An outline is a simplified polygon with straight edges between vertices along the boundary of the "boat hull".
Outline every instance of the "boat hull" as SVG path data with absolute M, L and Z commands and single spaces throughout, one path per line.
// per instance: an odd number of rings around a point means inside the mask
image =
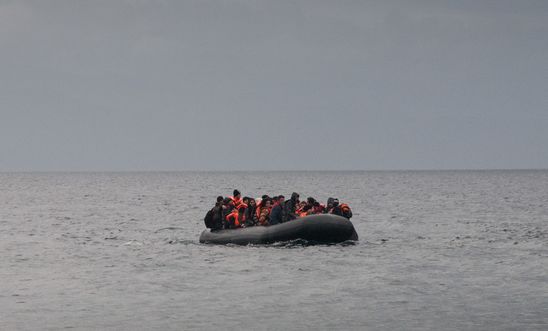
M 349 220 L 340 216 L 328 214 L 321 214 L 317 215 L 311 215 L 288 222 L 270 226 L 257 226 L 246 228 L 225 230 L 211 231 L 207 229 L 202 232 L 199 240 L 201 243 L 246 245 L 251 244 L 268 244 L 276 242 L 285 242 L 295 240 L 303 240 L 313 243 L 327 244 L 332 243 L 338 243 L 351 240 L 356 241 L 358 237 L 353 225 Z

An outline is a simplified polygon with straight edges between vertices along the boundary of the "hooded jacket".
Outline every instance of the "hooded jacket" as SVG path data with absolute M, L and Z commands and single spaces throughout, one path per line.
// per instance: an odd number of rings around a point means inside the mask
M 297 218 L 296 211 L 297 206 L 299 199 L 298 201 L 299 196 L 297 192 L 293 192 L 290 199 L 285 202 L 284 207 L 284 222 L 287 221 L 293 220 Z

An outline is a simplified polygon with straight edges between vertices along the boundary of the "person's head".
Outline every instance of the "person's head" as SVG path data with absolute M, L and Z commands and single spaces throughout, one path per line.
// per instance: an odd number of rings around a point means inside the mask
M 339 200 L 335 198 L 332 203 L 333 207 L 337 207 L 339 204 Z
M 278 202 L 278 196 L 274 196 L 272 199 L 272 203 L 274 204 Z
M 268 208 L 270 208 L 272 203 L 271 204 L 271 200 L 270 199 L 266 199 L 264 202 L 264 206 Z
M 256 202 L 254 198 L 249 198 L 249 206 L 255 206 L 256 204 Z
M 307 200 L 307 204 L 312 205 L 314 204 L 315 200 L 313 197 L 308 197 Z
M 248 204 L 249 202 L 249 200 L 250 198 L 246 196 L 247 197 L 243 197 L 242 200 L 242 201 L 244 204 Z
M 218 196 L 216 200 L 217 203 L 221 203 L 224 199 L 223 196 Z
M 296 201 L 300 200 L 299 199 L 299 194 L 295 192 L 293 192 L 291 196 L 291 200 Z
M 317 201 L 315 201 L 313 205 L 315 207 L 320 207 L 320 203 Z
M 306 202 L 302 201 L 298 203 L 298 207 L 301 208 L 305 206 L 306 204 Z
M 285 199 L 286 198 L 282 195 L 279 195 L 278 197 L 278 201 L 280 204 L 284 203 Z
M 234 198 L 238 198 L 238 200 L 241 196 L 240 190 L 239 192 L 236 188 L 233 192 L 233 196 Z
M 229 198 L 227 197 L 223 199 L 223 203 L 224 205 L 228 205 L 232 203 L 232 200 Z
M 267 195 L 262 195 L 261 199 L 263 200 L 261 201 L 264 201 L 268 199 L 270 197 Z
M 333 202 L 334 198 L 330 197 L 327 200 L 326 206 L 329 208 L 333 206 Z

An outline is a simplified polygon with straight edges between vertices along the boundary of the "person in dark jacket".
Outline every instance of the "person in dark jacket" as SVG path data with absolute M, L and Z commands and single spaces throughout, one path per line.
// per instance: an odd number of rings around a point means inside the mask
M 333 203 L 335 199 L 331 197 L 329 197 L 327 201 L 326 206 L 324 212 L 327 213 L 331 213 L 331 212 L 333 208 Z
M 269 220 L 270 225 L 273 225 L 278 224 L 283 222 L 284 207 L 284 203 L 285 197 L 281 195 L 277 197 L 277 201 L 274 205 L 271 211 L 270 216 L 270 222 Z
M 245 227 L 255 226 L 258 222 L 258 218 L 256 208 L 257 208 L 256 201 L 254 198 L 249 198 L 248 201 L 248 208 L 246 209 L 245 218 Z
M 229 223 L 226 221 L 226 217 L 232 212 L 235 207 L 233 201 L 230 197 L 224 198 L 222 204 L 222 219 L 223 229 L 229 229 L 230 227 Z
M 297 206 L 299 202 L 299 194 L 295 192 L 293 192 L 290 199 L 284 203 L 284 214 L 285 218 L 284 221 L 290 221 L 295 219 L 298 217 L 296 213 Z
M 218 196 L 214 207 L 208 211 L 204 219 L 204 220 L 206 227 L 211 229 L 211 231 L 219 230 L 223 228 L 222 213 L 222 206 L 223 198 L 222 196 Z
M 223 197 L 218 195 L 215 206 L 213 208 L 213 222 L 214 226 L 211 230 L 218 230 L 222 229 L 223 223 L 222 207 Z

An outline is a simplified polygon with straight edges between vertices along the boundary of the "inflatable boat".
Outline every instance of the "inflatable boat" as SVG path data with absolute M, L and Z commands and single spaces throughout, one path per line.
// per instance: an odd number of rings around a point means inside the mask
M 328 214 L 320 214 L 318 215 L 311 215 L 287 222 L 270 226 L 257 226 L 245 228 L 211 231 L 207 229 L 203 231 L 199 239 L 200 243 L 248 245 L 249 244 L 268 244 L 276 242 L 285 242 L 295 240 L 304 240 L 310 243 L 318 243 L 322 244 L 339 243 L 347 241 L 358 241 L 358 236 L 353 225 L 348 219 L 340 216 Z

